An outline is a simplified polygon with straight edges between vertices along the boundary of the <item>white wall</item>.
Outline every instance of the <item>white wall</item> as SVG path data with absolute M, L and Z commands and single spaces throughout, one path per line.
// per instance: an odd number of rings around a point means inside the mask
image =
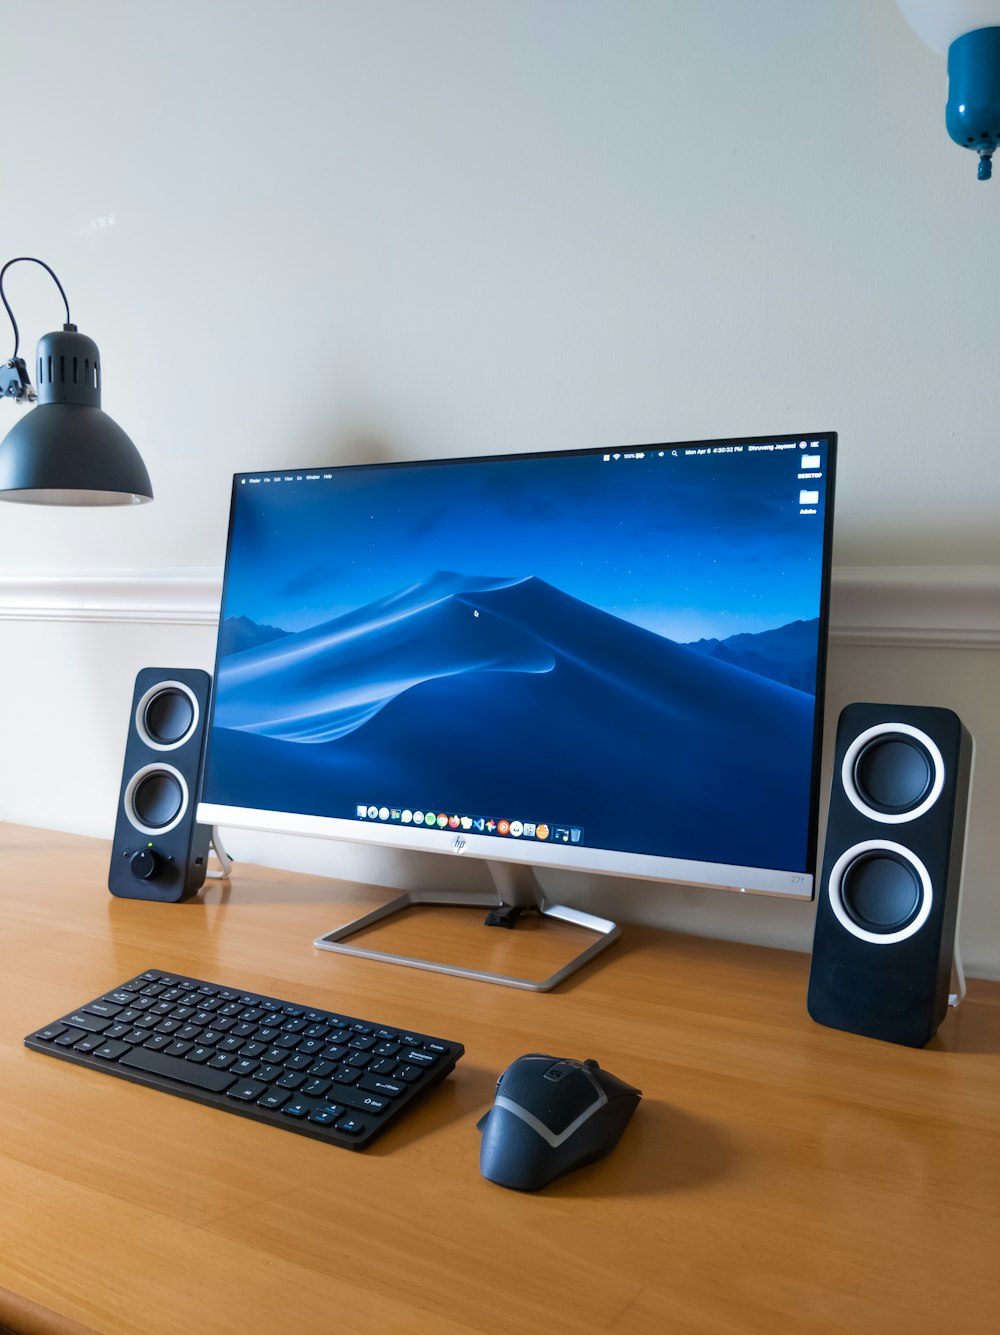
M 282 7 L 232 0 L 137 5 L 126 0 L 37 0 L 29 9 L 3 2 L 9 149 L 2 181 L 4 257 L 35 253 L 57 269 L 79 326 L 101 346 L 105 406 L 137 441 L 155 482 L 155 505 L 123 511 L 0 509 L 0 816 L 108 836 L 111 831 L 134 671 L 149 662 L 211 666 L 213 598 L 224 549 L 229 478 L 236 469 L 835 428 L 842 434 L 835 555 L 838 589 L 828 717 L 850 698 L 951 704 L 975 730 L 979 748 L 962 942 L 971 971 L 1000 976 L 997 671 L 1000 636 L 1000 488 L 993 435 L 998 409 L 993 269 L 1000 182 L 977 183 L 973 156 L 951 145 L 943 128 L 944 64 L 914 37 L 889 0 L 681 2 L 520 0 L 287 0 Z M 696 930 L 806 947 L 812 908 L 560 877 L 564 896 Z M 238 853 L 400 885 L 457 875 L 436 859 L 233 835 Z M 26 350 L 62 317 L 56 291 L 41 270 L 21 264 L 6 279 Z

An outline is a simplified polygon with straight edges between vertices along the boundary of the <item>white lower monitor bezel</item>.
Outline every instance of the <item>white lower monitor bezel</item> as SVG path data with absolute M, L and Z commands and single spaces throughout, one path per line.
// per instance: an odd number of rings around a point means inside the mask
M 197 805 L 197 820 L 205 825 L 242 828 L 262 832 L 317 837 L 397 848 L 408 851 L 429 852 L 566 870 L 681 884 L 810 901 L 814 891 L 813 873 L 730 865 L 535 840 L 521 841 L 511 836 L 485 835 L 461 831 L 412 828 L 398 824 L 232 807 L 203 801 Z

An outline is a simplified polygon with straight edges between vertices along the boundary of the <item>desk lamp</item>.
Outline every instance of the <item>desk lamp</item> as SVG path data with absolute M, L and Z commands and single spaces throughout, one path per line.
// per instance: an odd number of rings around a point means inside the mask
M 978 179 L 987 181 L 992 175 L 992 153 L 1000 144 L 1000 0 L 897 0 L 900 10 L 918 36 L 938 54 L 946 55 L 949 84 L 946 108 L 946 127 L 950 137 L 958 144 L 979 154 Z
M 0 499 L 39 504 L 95 506 L 142 503 L 153 499 L 149 475 L 134 443 L 101 408 L 100 360 L 97 345 L 71 322 L 67 296 L 51 267 L 34 257 L 22 256 L 9 260 L 0 271 L 0 296 L 14 329 L 14 351 L 10 360 L 0 365 L 0 398 L 10 398 L 21 405 L 37 401 L 37 406 L 10 430 L 0 444 Z M 66 321 L 62 329 L 43 335 L 38 344 L 36 359 L 38 389 L 33 388 L 24 360 L 19 355 L 19 329 L 2 287 L 7 270 L 19 261 L 40 264 L 53 278 L 65 304 Z

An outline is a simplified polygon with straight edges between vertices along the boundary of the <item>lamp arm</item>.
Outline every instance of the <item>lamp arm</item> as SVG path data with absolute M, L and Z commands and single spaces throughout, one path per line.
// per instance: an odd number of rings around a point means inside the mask
M 14 331 L 14 348 L 10 365 L 12 366 L 18 361 L 19 339 L 19 330 L 12 310 L 3 290 L 3 278 L 9 268 L 13 265 L 20 262 L 32 262 L 41 266 L 51 277 L 55 283 L 62 297 L 65 306 L 66 316 L 66 325 L 71 327 L 71 320 L 69 304 L 64 290 L 58 278 L 52 269 L 44 262 L 34 257 L 28 256 L 20 256 L 7 261 L 0 270 L 0 300 L 6 310 Z M 3 393 L 10 393 L 8 389 Z
M 24 359 L 15 356 L 8 362 L 0 364 L 0 397 L 8 397 L 18 401 L 28 400 L 33 401 L 36 397 L 36 392 L 30 381 Z

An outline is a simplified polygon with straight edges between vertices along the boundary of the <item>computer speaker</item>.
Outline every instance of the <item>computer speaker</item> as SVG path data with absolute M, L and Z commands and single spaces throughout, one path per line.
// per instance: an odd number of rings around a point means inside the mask
M 137 675 L 128 727 L 124 766 L 108 883 L 111 894 L 126 898 L 177 902 L 195 895 L 205 882 L 213 828 L 195 821 L 195 808 L 201 779 L 211 678 L 205 670 L 144 668 Z
M 846 707 L 839 718 L 822 879 L 820 885 L 808 995 L 808 1013 L 820 1024 L 904 1045 L 922 1047 L 932 1038 L 947 1011 L 953 963 L 973 754 L 973 740 L 955 713 L 945 708 L 857 703 Z

